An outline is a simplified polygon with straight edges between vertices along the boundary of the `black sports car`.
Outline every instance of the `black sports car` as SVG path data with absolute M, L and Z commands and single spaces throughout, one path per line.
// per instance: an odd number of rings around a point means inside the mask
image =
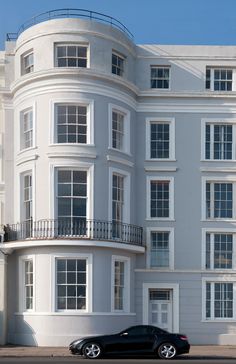
M 154 355 L 159 357 L 162 359 L 172 359 L 178 355 L 188 353 L 190 349 L 190 345 L 188 339 L 185 335 L 170 333 L 160 328 L 148 325 L 140 325 L 131 327 L 117 334 L 81 338 L 72 342 L 69 346 L 70 353 L 77 355 L 82 355 L 90 359 L 96 359 L 104 355 Z

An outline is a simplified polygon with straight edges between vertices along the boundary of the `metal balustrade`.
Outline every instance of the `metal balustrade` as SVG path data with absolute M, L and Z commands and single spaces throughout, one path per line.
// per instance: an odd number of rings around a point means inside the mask
M 18 32 L 14 33 L 7 33 L 6 40 L 9 41 L 16 40 L 21 33 L 32 26 L 48 20 L 54 19 L 67 18 L 84 18 L 108 24 L 120 30 L 126 34 L 130 39 L 134 39 L 132 33 L 128 30 L 126 26 L 124 25 L 118 20 L 110 16 L 97 12 L 83 9 L 64 8 L 66 9 L 57 9 L 45 12 L 37 15 L 27 21 L 19 28 Z
M 144 245 L 143 238 L 143 231 L 142 227 L 130 224 L 96 220 L 87 220 L 83 219 L 72 221 L 64 219 L 53 220 L 51 219 L 44 219 L 37 221 L 27 221 L 10 225 L 9 224 L 4 226 L 4 242 L 21 240 L 50 239 L 67 239 L 69 238 L 98 240 L 109 241 L 131 244 L 142 246 Z

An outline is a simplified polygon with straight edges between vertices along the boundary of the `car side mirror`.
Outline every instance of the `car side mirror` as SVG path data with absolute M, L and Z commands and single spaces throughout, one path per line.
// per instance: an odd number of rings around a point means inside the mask
M 127 332 L 123 332 L 123 334 L 122 332 L 120 336 L 128 336 L 128 333 Z

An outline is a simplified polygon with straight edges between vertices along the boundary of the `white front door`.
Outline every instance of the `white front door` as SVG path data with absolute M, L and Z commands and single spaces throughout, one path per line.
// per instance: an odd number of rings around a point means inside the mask
M 173 308 L 172 305 L 172 291 L 170 290 L 150 290 L 149 299 L 149 322 L 150 324 L 161 328 L 168 331 L 172 332 L 173 328 L 172 319 L 172 312 Z

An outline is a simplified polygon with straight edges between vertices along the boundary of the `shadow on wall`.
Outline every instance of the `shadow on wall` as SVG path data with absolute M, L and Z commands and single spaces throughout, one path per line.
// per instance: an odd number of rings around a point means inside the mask
M 20 345 L 29 346 L 38 346 L 38 342 L 35 338 L 35 332 L 29 324 L 25 321 L 24 322 L 23 316 L 15 316 L 13 325 L 12 325 L 10 334 L 8 336 L 8 344 Z

